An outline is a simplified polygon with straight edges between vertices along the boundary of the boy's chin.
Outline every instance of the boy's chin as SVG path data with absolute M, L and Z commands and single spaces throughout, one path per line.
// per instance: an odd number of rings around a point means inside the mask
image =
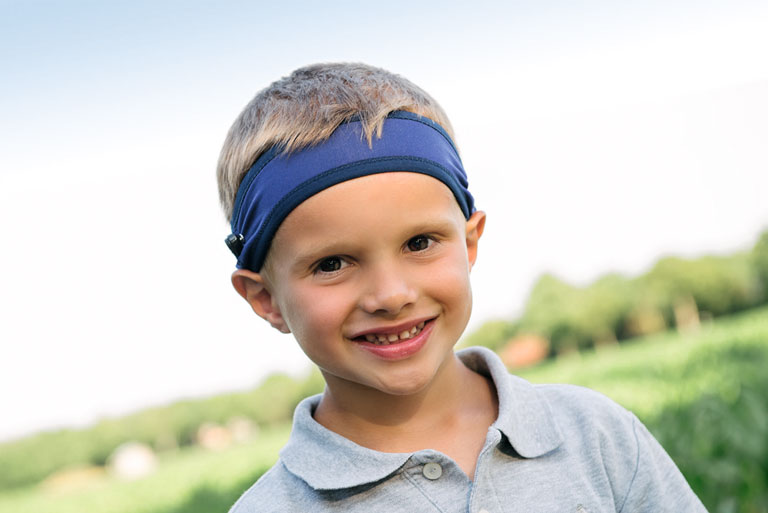
M 420 393 L 427 389 L 432 380 L 428 378 L 424 378 L 420 379 L 414 379 L 408 382 L 386 383 L 382 383 L 375 387 L 379 392 L 396 397 L 406 397 L 415 395 Z
M 335 376 L 326 376 L 326 382 L 333 393 L 340 387 L 350 390 L 349 386 L 365 394 L 382 394 L 396 398 L 405 398 L 423 393 L 439 381 L 440 366 L 432 368 L 421 365 L 416 368 L 410 369 L 400 369 L 400 372 L 392 372 L 381 375 L 372 374 L 362 379 L 349 380 Z
M 380 377 L 370 376 L 371 379 L 362 380 L 351 377 L 340 376 L 320 369 L 331 393 L 335 395 L 341 393 L 345 390 L 356 390 L 360 393 L 367 394 L 383 394 L 398 397 L 405 397 L 417 394 L 425 390 L 432 381 L 433 376 L 418 372 L 405 375 L 392 375 Z

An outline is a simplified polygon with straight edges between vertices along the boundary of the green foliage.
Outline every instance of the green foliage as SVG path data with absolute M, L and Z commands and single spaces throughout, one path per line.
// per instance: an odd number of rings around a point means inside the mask
M 264 429 L 255 440 L 218 452 L 207 451 L 194 447 L 185 448 L 179 451 L 161 455 L 158 470 L 148 477 L 133 481 L 120 481 L 105 475 L 84 486 L 70 490 L 53 490 L 37 487 L 0 492 L 0 511 L 19 513 L 174 513 L 178 512 L 193 513 L 226 512 L 239 495 L 276 461 L 279 449 L 288 441 L 289 425 L 280 425 Z
M 761 282 L 762 288 L 764 295 L 768 289 L 768 230 L 765 230 L 760 236 L 751 253 L 751 263 Z
M 550 274 L 544 274 L 537 282 L 530 293 L 526 308 L 525 314 L 520 321 L 520 329 L 525 332 L 532 331 L 550 339 L 558 347 L 563 345 L 562 340 L 569 338 L 578 339 L 583 335 L 568 325 L 573 315 L 572 307 L 578 294 L 578 290 Z
M 263 426 L 286 422 L 291 418 L 294 408 L 302 398 L 322 391 L 322 378 L 316 370 L 308 377 L 300 381 L 283 374 L 269 376 L 258 388 L 247 392 L 226 394 L 210 398 L 181 401 L 168 406 L 152 408 L 121 418 L 103 420 L 86 430 L 64 430 L 43 433 L 16 441 L 0 444 L 0 490 L 24 486 L 40 481 L 56 470 L 67 467 L 86 464 L 103 465 L 116 447 L 129 440 L 139 441 L 160 449 L 166 446 L 183 446 L 191 444 L 200 425 L 206 422 L 225 423 L 236 416 L 248 418 Z
M 707 394 L 692 404 L 666 410 L 648 426 L 676 463 L 695 492 L 710 511 L 729 511 L 745 513 L 758 512 L 768 512 L 768 393 L 768 380 L 764 379 L 742 385 L 733 398 L 712 394 Z
M 581 349 L 592 346 L 597 342 L 615 340 L 624 320 L 632 305 L 633 291 L 632 283 L 620 275 L 610 274 L 601 278 L 589 287 L 579 288 L 570 285 L 551 275 L 546 274 L 538 280 L 531 293 L 524 314 L 520 321 L 519 331 L 537 333 L 551 340 L 553 352 L 561 353 L 573 349 Z
M 640 285 L 645 288 L 644 292 L 652 297 L 657 307 L 670 312 L 676 301 L 683 296 L 692 296 L 698 306 L 699 310 L 708 312 L 714 316 L 718 316 L 739 311 L 757 305 L 763 298 L 757 275 L 747 254 L 737 254 L 729 257 L 720 257 L 708 256 L 693 260 L 687 260 L 671 257 L 660 260 L 648 274 L 640 281 Z
M 233 505 L 242 493 L 250 487 L 268 468 L 259 468 L 252 474 L 225 488 L 218 487 L 208 484 L 203 485 L 195 489 L 186 500 L 179 504 L 163 510 L 159 510 L 154 513 L 196 513 L 225 512 Z
M 518 331 L 534 333 L 549 338 L 553 353 L 562 353 L 594 346 L 606 341 L 620 340 L 661 331 L 685 321 L 682 313 L 687 312 L 687 320 L 695 325 L 700 314 L 707 318 L 726 315 L 764 304 L 768 298 L 768 231 L 761 236 L 751 253 L 739 253 L 729 256 L 707 256 L 696 259 L 669 257 L 659 260 L 648 273 L 633 279 L 614 274 L 607 274 L 586 287 L 573 286 L 549 274 L 543 275 L 532 288 L 523 316 L 516 322 Z

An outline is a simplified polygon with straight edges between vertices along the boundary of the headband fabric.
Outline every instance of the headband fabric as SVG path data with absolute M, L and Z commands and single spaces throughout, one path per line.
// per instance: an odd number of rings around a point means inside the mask
M 381 138 L 373 138 L 371 148 L 364 137 L 360 120 L 355 118 L 340 125 L 326 141 L 288 154 L 283 153 L 281 147 L 275 146 L 261 155 L 245 175 L 237 192 L 231 224 L 232 233 L 225 241 L 237 258 L 237 268 L 245 268 L 256 272 L 260 270 L 277 229 L 290 212 L 310 197 L 338 183 L 367 175 L 400 171 L 422 173 L 438 179 L 451 189 L 464 215 L 468 219 L 475 210 L 473 197 L 468 190 L 467 176 L 455 146 L 443 128 L 432 120 L 409 112 L 394 111 L 385 119 Z

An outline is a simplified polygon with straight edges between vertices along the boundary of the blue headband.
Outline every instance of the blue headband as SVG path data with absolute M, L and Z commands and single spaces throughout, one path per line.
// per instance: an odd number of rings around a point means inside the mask
M 237 192 L 231 224 L 232 233 L 225 241 L 237 258 L 237 267 L 259 272 L 272 240 L 280 225 L 292 210 L 312 196 L 336 184 L 363 176 L 386 172 L 406 171 L 429 175 L 439 180 L 451 189 L 464 215 L 468 219 L 475 210 L 473 197 L 469 192 L 467 178 L 457 151 L 450 138 L 441 126 L 427 118 L 404 111 L 394 111 L 385 119 L 381 139 L 374 138 L 370 147 L 364 137 L 359 119 L 353 119 L 339 126 L 326 141 L 289 154 L 282 153 L 280 147 L 273 147 L 261 155 L 245 175 Z

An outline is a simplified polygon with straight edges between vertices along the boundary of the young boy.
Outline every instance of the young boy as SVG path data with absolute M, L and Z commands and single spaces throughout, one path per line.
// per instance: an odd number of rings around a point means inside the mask
M 560 385 L 535 386 L 509 374 L 495 353 L 481 348 L 452 352 L 468 321 L 472 302 L 469 275 L 476 258 L 486 216 L 474 204 L 446 115 L 429 95 L 400 76 L 360 64 L 333 64 L 304 67 L 259 92 L 236 120 L 225 141 L 218 168 L 220 197 L 233 231 L 226 243 L 239 259 L 231 282 L 256 313 L 281 332 L 292 333 L 305 353 L 320 369 L 326 381 L 325 393 L 302 401 L 296 409 L 292 434 L 278 461 L 233 507 L 231 512 L 502 512 L 705 511 L 667 454 L 633 415 L 603 396 L 582 388 Z

